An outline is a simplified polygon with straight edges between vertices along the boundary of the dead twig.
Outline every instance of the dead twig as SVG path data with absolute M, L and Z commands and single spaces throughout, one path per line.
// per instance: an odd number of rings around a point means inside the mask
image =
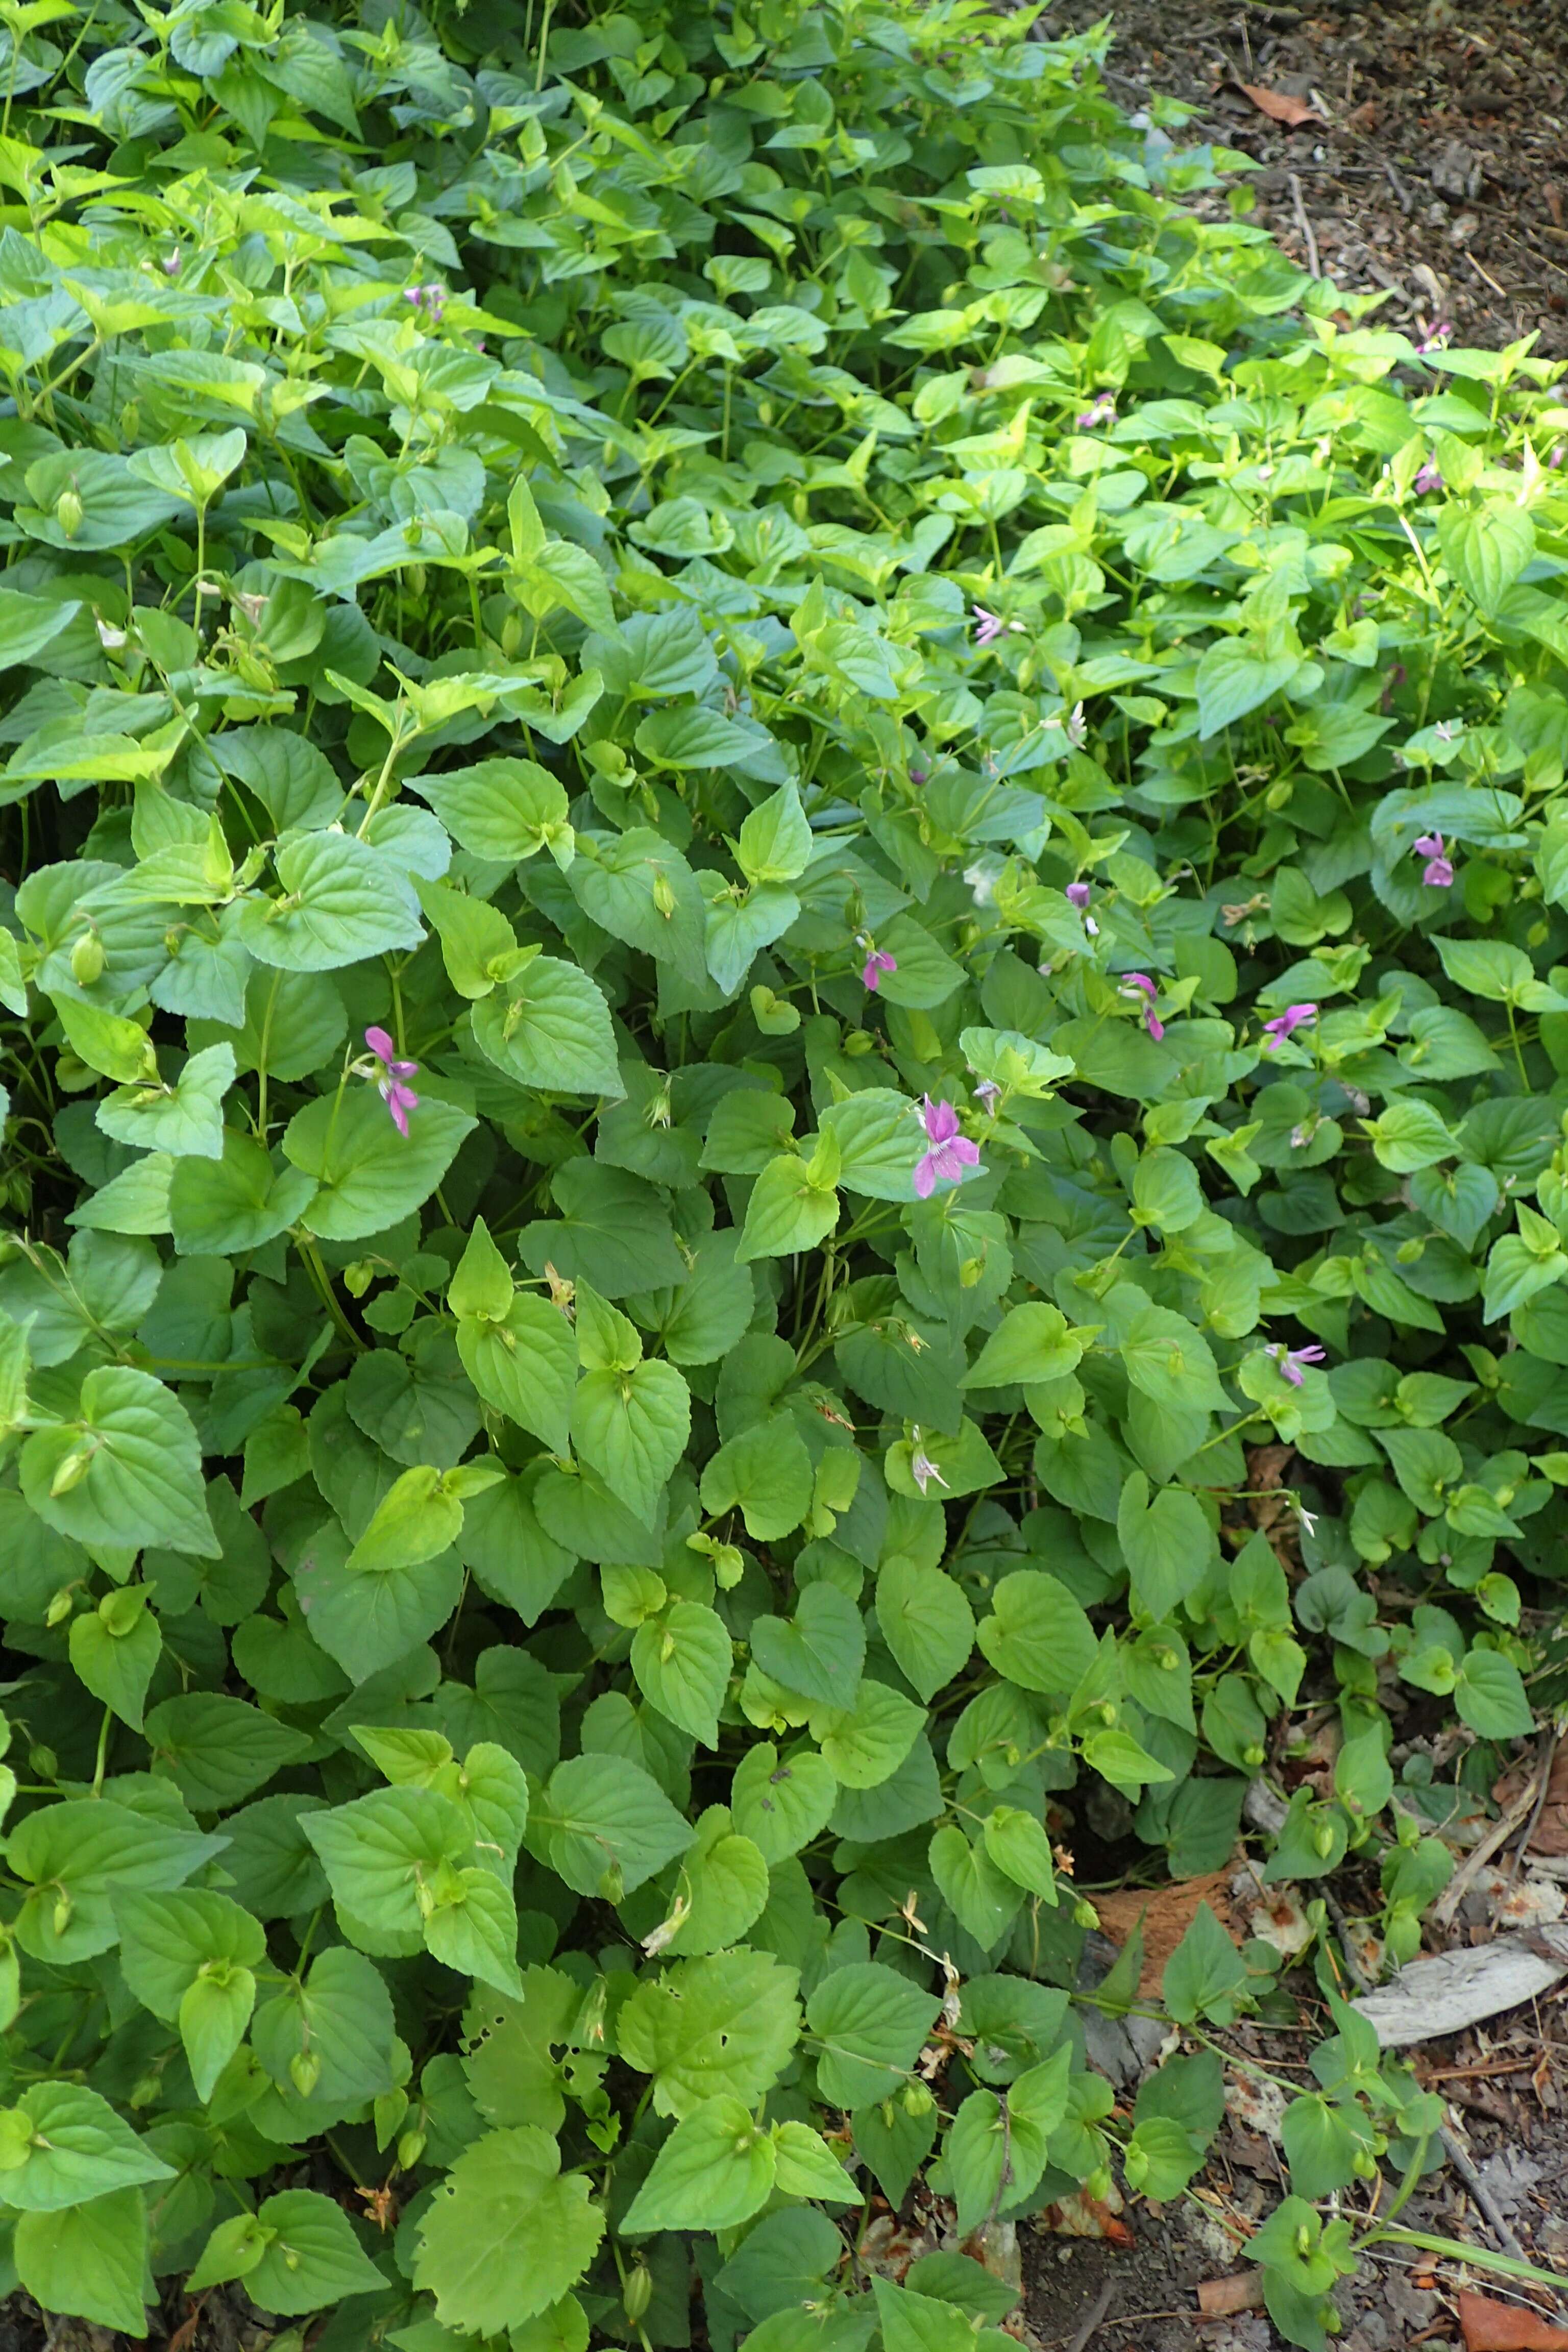
M 1494 1853 L 1510 1839 L 1531 1812 L 1541 1783 L 1540 1773 L 1533 1774 L 1521 1794 L 1468 1853 L 1434 1907 L 1432 1916 L 1435 1925 L 1445 1930 L 1450 1925 L 1466 1893 Z
M 1517 1875 L 1539 1827 L 1549 1799 L 1552 1770 L 1557 1750 L 1559 1736 L 1554 1727 L 1545 1737 L 1537 1768 L 1535 1798 L 1526 1828 L 1513 1853 L 1510 1876 Z
M 1468 2195 L 1484 2217 L 1504 2252 L 1517 2259 L 1528 2260 L 1498 2202 L 1485 2183 L 1456 2133 L 1445 2126 L 1439 2135 L 1446 2156 L 1463 2183 Z
M 1084 2352 L 1107 2315 L 1114 2292 L 1114 2282 L 1107 2280 L 1086 2320 L 1068 2346 L 1068 2352 Z
M 1300 177 L 1293 171 L 1288 176 L 1297 222 L 1305 242 L 1310 273 L 1314 279 L 1321 279 L 1322 274 L 1315 235 L 1307 212 Z

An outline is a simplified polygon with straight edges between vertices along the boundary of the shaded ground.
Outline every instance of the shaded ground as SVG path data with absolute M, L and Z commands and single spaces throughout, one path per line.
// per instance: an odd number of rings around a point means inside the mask
M 1372 5 L 1272 5 L 1272 0 L 1118 0 L 1107 81 L 1116 100 L 1134 111 L 1158 93 L 1197 110 L 1182 140 L 1206 136 L 1257 160 L 1257 214 L 1295 259 L 1351 289 L 1387 293 L 1379 318 L 1410 331 L 1450 321 L 1459 342 L 1495 348 L 1535 331 L 1542 355 L 1568 357 L 1568 0 L 1372 0 Z M 1044 19 L 1047 32 L 1080 29 L 1104 17 L 1104 0 L 1056 0 Z M 1247 83 L 1314 117 L 1294 128 L 1272 121 L 1241 86 Z
M 1401 2352 L 1410 2345 L 1462 2346 L 1456 2295 L 1461 2284 L 1568 2323 L 1568 1987 L 1543 2000 L 1414 2054 L 1423 2083 L 1442 2094 L 1490 2200 L 1530 2261 L 1565 2274 L 1562 2308 L 1480 2268 L 1384 2249 L 1338 2291 L 1344 2352 Z M 1272 2352 L 1279 2340 L 1260 2309 L 1205 2319 L 1197 2301 L 1199 2285 L 1247 2269 L 1241 2248 L 1248 2225 L 1264 2218 L 1289 2185 L 1274 2129 L 1279 2115 L 1231 2112 L 1194 2199 L 1158 2210 L 1131 2200 L 1121 2220 L 1133 2242 L 1126 2247 L 1037 2232 L 1022 2248 L 1029 2331 L 1043 2352 L 1072 2352 L 1089 2319 L 1099 2313 L 1089 2345 L 1131 2352 Z M 1404 2210 L 1404 2226 L 1482 2246 L 1496 2245 L 1495 2229 L 1447 2168 Z M 1309 2085 L 1305 2058 L 1317 2036 L 1241 2028 L 1229 2037 L 1232 2048 Z M 1363 2189 L 1342 2207 L 1352 2219 L 1366 2220 Z

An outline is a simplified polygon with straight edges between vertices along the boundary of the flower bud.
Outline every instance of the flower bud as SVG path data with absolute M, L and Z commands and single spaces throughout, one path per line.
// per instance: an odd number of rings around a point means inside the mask
M 1101 2200 L 1108 2196 L 1112 2185 L 1112 2178 L 1109 2166 L 1101 2164 L 1091 2172 L 1082 2184 L 1086 2196 L 1094 2200 Z
M 418 2128 L 410 2128 L 400 2136 L 396 2147 L 397 2165 L 404 2170 L 411 2170 L 419 2161 L 426 2146 L 426 2134 Z
M 308 2098 L 313 2094 L 321 2076 L 321 2060 L 313 2051 L 300 2050 L 289 2060 L 289 2074 L 295 2089 L 301 2097 Z
M 78 939 L 71 950 L 69 961 L 72 977 L 82 986 L 89 986 L 100 977 L 105 965 L 105 952 L 100 940 L 96 932 L 89 930 Z
M 662 918 L 667 920 L 670 919 L 676 911 L 677 902 L 673 887 L 662 870 L 656 873 L 652 887 L 653 903 Z
M 38 1780 L 52 1781 L 58 1778 L 59 1768 L 58 1755 L 51 1747 L 40 1743 L 29 1751 L 28 1765 L 30 1770 Z
M 650 2270 L 646 2262 L 639 2260 L 633 2263 L 623 2284 L 622 2298 L 626 2318 L 635 2326 L 647 2313 L 651 2300 L 653 2283 Z
M 74 1603 L 72 1591 L 68 1586 L 56 1592 L 49 1602 L 45 1614 L 45 1626 L 51 1629 L 61 1622 L 71 1614 Z
M 912 2117 L 918 2117 L 930 2113 L 934 2104 L 933 2094 L 924 2082 L 916 2080 L 906 2084 L 901 2095 L 901 2102 L 905 2114 Z
M 73 486 L 62 492 L 57 502 L 55 517 L 64 536 L 68 540 L 74 538 L 80 528 L 84 518 L 84 505 L 79 491 Z

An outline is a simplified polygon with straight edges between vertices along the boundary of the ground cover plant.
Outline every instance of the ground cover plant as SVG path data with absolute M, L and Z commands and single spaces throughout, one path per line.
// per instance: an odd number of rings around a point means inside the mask
M 1122 122 L 1097 91 L 1093 48 L 966 5 L 343 12 L 5 0 L 0 425 L 0 950 L 6 1220 L 0 1279 L 0 1599 L 9 1654 L 0 2188 L 11 2285 L 132 2336 L 228 2287 L 322 2345 L 580 2352 L 589 2338 L 729 2352 L 955 2352 L 1009 2306 L 987 2272 L 948 2255 L 869 2285 L 849 2254 L 863 2213 L 924 2175 L 966 2234 L 1071 2194 L 1180 2197 L 1221 2120 L 1225 2028 L 1316 2001 L 1327 2034 L 1283 2121 L 1291 2193 L 1247 2246 L 1287 2337 L 1321 2345 L 1333 2288 L 1438 2157 L 1442 2109 L 1352 2011 L 1325 1888 L 1401 1959 L 1453 1867 L 1444 1826 L 1479 1807 L 1526 1735 L 1561 1571 L 1552 1491 L 1568 1480 L 1568 605 L 1558 394 L 1529 352 L 1418 352 L 1299 276 L 1245 216 L 1203 225 L 1173 201 L 1226 163 Z M 1314 1931 L 1296 1980 L 1203 1912 L 1163 1976 L 1171 2053 L 1128 2100 L 1086 2063 L 1083 2012 L 1137 2003 L 1137 1945 L 1094 1994 L 1078 1990 L 1090 1883 L 1221 1870 L 1242 1835 Z M 1242 1823 L 1258 1780 L 1288 1797 L 1274 1837 Z

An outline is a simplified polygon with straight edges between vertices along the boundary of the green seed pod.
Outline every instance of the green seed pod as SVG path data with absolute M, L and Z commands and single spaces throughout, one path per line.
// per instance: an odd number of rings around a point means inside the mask
M 38 1780 L 53 1780 L 58 1778 L 59 1768 L 58 1755 L 51 1747 L 40 1744 L 30 1750 L 28 1759 L 29 1769 Z
M 930 2113 L 934 2104 L 934 2096 L 928 2085 L 921 2081 L 911 2081 L 905 2086 L 900 2097 L 905 2114 L 912 2117 L 918 2117 Z
M 301 2050 L 289 2060 L 289 2072 L 294 2086 L 301 2097 L 309 2098 L 313 2093 L 321 2075 L 321 2060 L 313 2051 Z
M 411 2171 L 419 2161 L 426 2145 L 426 2134 L 420 2129 L 411 2128 L 401 2135 L 396 2144 L 396 2157 L 399 2168 Z
M 646 2263 L 639 2260 L 631 2266 L 623 2286 L 622 2298 L 626 2318 L 635 2326 L 645 2315 L 651 2301 L 653 2283 L 650 2270 Z
M 73 487 L 63 491 L 57 502 L 55 517 L 64 536 L 68 540 L 73 539 L 81 527 L 84 517 L 84 505 L 79 491 Z
M 89 986 L 100 977 L 105 965 L 105 952 L 100 940 L 95 931 L 88 931 L 77 940 L 71 950 L 69 961 L 72 976 L 82 986 Z

